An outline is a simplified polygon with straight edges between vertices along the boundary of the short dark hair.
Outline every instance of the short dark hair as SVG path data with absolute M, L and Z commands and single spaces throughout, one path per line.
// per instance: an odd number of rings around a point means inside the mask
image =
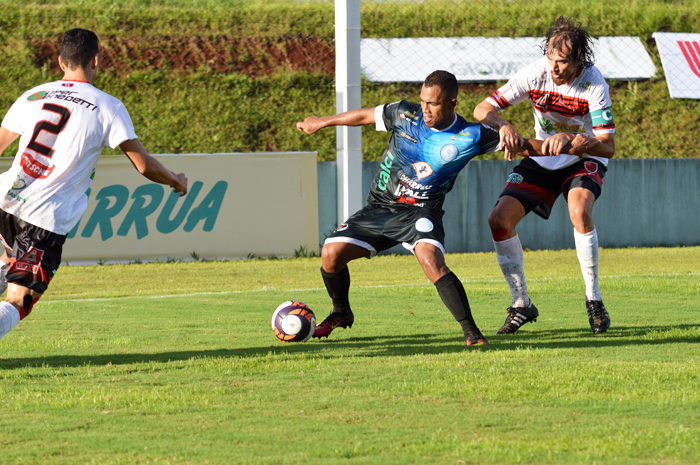
M 95 33 L 84 29 L 77 28 L 67 31 L 63 36 L 61 46 L 60 55 L 66 65 L 70 69 L 74 69 L 77 67 L 86 68 L 90 62 L 99 52 L 99 42 Z
M 456 77 L 450 72 L 442 70 L 436 70 L 429 74 L 422 85 L 426 87 L 431 87 L 438 85 L 450 100 L 457 98 L 459 88 L 458 87 L 458 83 Z
M 571 17 L 560 16 L 552 24 L 545 34 L 542 50 L 545 55 L 554 50 L 561 51 L 564 46 L 570 49 L 570 57 L 576 62 L 581 60 L 585 66 L 592 66 L 594 62 L 593 41 L 589 34 L 587 28 L 583 27 L 581 23 L 576 21 Z

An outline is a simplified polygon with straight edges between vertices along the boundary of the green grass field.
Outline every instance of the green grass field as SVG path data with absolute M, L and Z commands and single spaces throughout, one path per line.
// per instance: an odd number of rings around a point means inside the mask
M 356 317 L 353 329 L 335 331 L 328 340 L 286 345 L 276 340 L 269 326 L 274 307 L 288 298 L 306 301 L 322 319 L 330 306 L 319 275 L 319 258 L 63 267 L 31 315 L 0 342 L 0 463 L 37 463 L 406 464 L 548 463 L 597 464 L 700 464 L 700 248 L 601 249 L 601 289 L 614 324 L 606 335 L 591 334 L 583 305 L 583 284 L 574 250 L 525 252 L 529 290 L 541 313 L 538 323 L 525 325 L 515 336 L 489 336 L 492 345 L 474 350 L 465 347 L 458 327 L 411 256 L 386 256 L 351 263 L 351 298 Z M 448 255 L 447 262 L 465 284 L 477 322 L 490 335 L 503 323 L 510 297 L 493 253 Z

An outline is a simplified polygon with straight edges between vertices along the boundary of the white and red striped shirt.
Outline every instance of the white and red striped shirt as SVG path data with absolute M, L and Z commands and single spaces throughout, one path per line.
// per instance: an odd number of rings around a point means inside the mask
M 125 141 L 137 138 L 128 112 L 121 101 L 85 82 L 61 80 L 44 84 L 27 91 L 12 105 L 2 122 L 2 126 L 10 131 L 21 135 L 17 154 L 11 168 L 0 176 L 0 209 L 31 224 L 61 235 L 67 234 L 78 222 L 87 206 L 87 190 L 91 183 L 96 164 L 104 146 L 115 148 Z
M 486 100 L 497 109 L 501 110 L 525 100 L 530 100 L 534 112 L 536 139 L 543 140 L 557 133 L 579 133 L 589 136 L 615 132 L 615 125 L 610 108 L 612 104 L 608 86 L 599 70 L 594 66 L 582 66 L 572 83 L 558 86 L 553 82 L 547 58 L 543 58 L 521 70 Z M 541 166 L 550 170 L 563 168 L 572 164 L 579 160 L 578 156 L 568 155 L 561 155 L 553 157 L 530 157 Z M 607 166 L 608 159 L 586 155 L 583 157 L 594 158 Z

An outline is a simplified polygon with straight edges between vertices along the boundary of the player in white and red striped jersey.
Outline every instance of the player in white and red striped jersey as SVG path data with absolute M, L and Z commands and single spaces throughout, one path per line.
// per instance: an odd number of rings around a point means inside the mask
M 586 306 L 590 325 L 594 333 L 605 333 L 610 325 L 610 318 L 603 304 L 598 282 L 598 237 L 592 217 L 592 208 L 601 191 L 608 161 L 615 153 L 615 129 L 608 87 L 601 73 L 593 64 L 592 42 L 587 30 L 570 18 L 559 17 L 545 35 L 543 46 L 544 57 L 519 72 L 503 86 L 474 109 L 474 118 L 498 130 L 506 159 L 513 160 L 518 153 L 527 156 L 510 175 L 496 205 L 491 212 L 488 219 L 501 269 L 511 291 L 512 302 L 504 325 L 498 330 L 496 334 L 514 334 L 524 323 L 536 321 L 539 312 L 529 298 L 524 273 L 522 246 L 515 227 L 531 210 L 546 220 L 557 197 L 562 193 L 567 202 L 570 218 L 573 225 L 576 248 L 586 287 Z M 528 99 L 534 111 L 536 138 L 542 141 L 543 156 L 530 156 L 523 148 L 524 139 L 498 112 Z M 578 135 L 586 137 L 590 143 L 581 145 L 575 155 L 563 154 L 562 149 Z
M 146 151 L 136 136 L 129 114 L 122 102 L 93 86 L 99 63 L 99 43 L 95 33 L 82 29 L 72 29 L 64 34 L 58 63 L 64 72 L 63 79 L 36 87 L 23 94 L 12 106 L 3 120 L 0 129 L 0 153 L 19 137 L 19 149 L 11 168 L 0 176 L 0 238 L 5 250 L 1 257 L 0 281 L 7 289 L 6 300 L 0 303 L 0 339 L 30 313 L 34 304 L 45 291 L 60 264 L 62 248 L 67 235 L 79 221 L 87 206 L 87 191 L 92 179 L 96 164 L 104 146 L 121 148 L 141 174 L 152 181 L 170 186 L 183 195 L 188 191 L 186 175 L 172 173 Z

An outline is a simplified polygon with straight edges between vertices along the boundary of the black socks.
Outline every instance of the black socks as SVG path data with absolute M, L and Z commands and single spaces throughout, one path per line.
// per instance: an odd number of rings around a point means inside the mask
M 349 301 L 350 276 L 348 267 L 346 265 L 340 272 L 334 273 L 327 272 L 321 268 L 321 272 L 325 286 L 333 303 L 333 312 L 345 313 L 347 312 L 352 313 L 350 308 Z
M 466 330 L 476 328 L 476 325 L 472 317 L 471 311 L 466 293 L 461 282 L 454 273 L 450 272 L 438 280 L 435 285 L 442 300 L 457 321 L 459 322 L 466 334 Z M 321 272 L 325 286 L 333 303 L 333 312 L 344 313 L 352 313 L 349 303 L 349 299 L 350 277 L 347 265 L 344 269 L 336 273 L 327 272 L 321 268 Z
M 472 317 L 467 295 L 461 282 L 454 273 L 451 272 L 442 277 L 435 283 L 438 293 L 443 301 L 454 317 L 461 325 L 466 334 L 466 329 L 471 329 L 477 327 Z

